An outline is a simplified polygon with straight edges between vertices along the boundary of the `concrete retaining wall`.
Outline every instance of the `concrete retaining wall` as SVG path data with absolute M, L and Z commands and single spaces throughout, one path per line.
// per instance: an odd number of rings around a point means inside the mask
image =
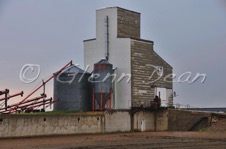
M 105 114 L 105 132 L 121 132 L 130 131 L 131 129 L 131 122 L 130 115 L 129 111 L 106 111 Z
M 169 112 L 169 110 L 160 110 L 162 111 L 157 111 L 156 114 L 156 131 L 167 131 L 168 129 Z
M 168 110 L 163 110 L 159 111 L 152 112 L 148 111 L 141 111 L 134 114 L 134 118 L 133 123 L 134 127 L 134 131 L 167 131 L 168 129 Z
M 197 124 L 198 126 L 201 121 L 203 124 L 203 120 L 208 119 L 208 121 L 206 121 L 207 125 L 210 123 L 211 115 L 210 113 L 200 112 L 194 111 L 176 110 L 169 110 L 168 126 L 168 130 L 171 131 L 185 131 L 192 130 Z
M 152 112 L 144 111 L 140 111 L 142 112 L 138 112 L 134 114 L 134 121 L 133 119 L 134 127 L 134 131 L 155 131 L 155 124 L 154 113 Z
M 60 115 L 27 115 L 3 115 L 5 116 L 0 115 L 2 122 L 0 122 L 0 137 L 9 137 L 14 136 L 12 137 L 23 136 L 27 136 L 48 135 L 69 134 L 84 133 L 99 133 L 103 132 L 103 127 L 102 127 L 104 119 L 104 115 L 96 115 L 94 116 L 90 115 L 86 116 L 80 115 L 64 115 L 66 116 Z
M 155 112 L 145 111 L 139 111 L 134 114 L 134 119 L 131 118 L 131 111 L 127 110 L 122 111 L 112 111 L 88 113 L 80 113 L 68 115 L 18 115 L 0 115 L 0 137 L 13 137 L 30 136 L 53 135 L 73 134 L 86 133 L 98 133 L 121 132 L 126 132 L 131 131 L 132 125 L 133 124 L 135 130 L 142 131 L 163 131 L 168 129 L 168 114 L 167 110 Z

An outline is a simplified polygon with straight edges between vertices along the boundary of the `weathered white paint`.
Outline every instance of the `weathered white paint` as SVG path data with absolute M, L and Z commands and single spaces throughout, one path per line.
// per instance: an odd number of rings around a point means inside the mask
M 166 94 L 168 102 L 168 106 L 174 105 L 173 104 L 173 89 L 166 89 Z
M 114 8 L 99 9 L 96 13 L 96 39 L 87 41 L 84 41 L 84 63 L 85 67 L 90 64 L 90 68 L 89 71 L 91 72 L 93 69 L 93 64 L 99 61 L 100 59 L 105 57 L 106 43 L 106 26 L 105 20 L 107 15 L 109 18 L 109 41 L 110 39 L 109 46 L 109 62 L 113 64 L 113 67 L 118 69 L 115 73 L 116 73 L 117 77 L 116 82 L 124 72 L 126 74 L 131 74 L 131 62 L 130 58 L 131 54 L 131 42 L 129 38 L 117 38 L 117 8 L 112 7 Z M 131 93 L 131 82 L 127 82 L 127 78 L 125 77 L 122 81 L 118 82 L 115 83 L 115 92 L 114 90 L 115 98 L 115 106 L 114 104 L 115 109 L 129 109 L 131 106 Z
M 166 107 L 168 106 L 168 101 L 166 93 L 166 88 L 158 88 L 157 86 L 156 92 L 157 90 L 156 95 L 160 97 L 158 98 L 161 98 L 161 106 Z
M 145 131 L 145 120 L 142 120 L 141 123 L 141 131 Z
M 155 88 L 155 95 L 159 96 L 161 99 L 161 106 L 166 107 L 170 105 L 171 104 L 172 106 L 173 102 L 173 96 L 172 98 L 173 91 L 172 89 L 160 88 L 156 87 L 158 88 Z

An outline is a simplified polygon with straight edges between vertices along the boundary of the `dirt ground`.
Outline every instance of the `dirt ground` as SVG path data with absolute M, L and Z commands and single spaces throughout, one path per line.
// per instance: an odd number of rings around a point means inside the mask
M 215 149 L 213 148 L 222 149 L 226 149 L 226 133 L 222 132 L 137 132 L 135 133 L 128 133 L 106 134 L 91 134 L 75 135 L 59 136 L 37 137 L 6 139 L 0 139 L 0 149 L 116 149 L 114 148 L 121 149 L 160 149 L 164 148 L 171 149 L 203 149 L 201 148 L 210 149 Z

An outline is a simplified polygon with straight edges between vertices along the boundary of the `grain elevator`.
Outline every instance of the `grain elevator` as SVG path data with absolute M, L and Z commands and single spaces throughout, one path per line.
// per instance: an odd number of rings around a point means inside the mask
M 96 11 L 96 38 L 84 40 L 84 66 L 89 68 L 90 73 L 95 70 L 94 65 L 101 60 L 104 60 L 110 64 L 112 64 L 112 72 L 110 76 L 112 82 L 111 87 L 108 92 L 111 92 L 108 98 L 110 103 L 111 108 L 116 109 L 130 109 L 131 107 L 150 106 L 150 103 L 157 94 L 161 99 L 162 106 L 171 106 L 173 103 L 173 84 L 169 77 L 172 72 L 173 68 L 153 50 L 154 42 L 149 40 L 142 39 L 140 34 L 141 30 L 141 24 L 140 13 L 122 8 L 118 7 L 108 7 Z M 99 99 L 101 97 L 95 97 Z

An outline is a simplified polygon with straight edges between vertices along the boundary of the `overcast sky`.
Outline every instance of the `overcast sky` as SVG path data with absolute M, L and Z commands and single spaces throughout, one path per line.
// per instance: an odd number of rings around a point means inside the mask
M 96 30 L 95 14 L 97 9 L 105 7 L 117 6 L 136 11 L 141 13 L 141 38 L 154 41 L 154 50 L 172 66 L 177 77 L 175 81 L 185 72 L 191 72 L 193 77 L 198 73 L 206 74 L 207 78 L 203 84 L 200 80 L 192 84 L 186 83 L 174 83 L 174 90 L 177 92 L 178 96 L 174 98 L 174 103 L 189 104 L 194 107 L 226 107 L 226 89 L 225 85 L 226 81 L 226 59 L 226 2 L 222 0 L 206 1 L 208 0 L 173 0 L 169 1 L 165 0 L 141 0 L 137 1 L 133 0 L 17 0 L 0 0 L 0 71 L 0 90 L 7 88 L 11 89 L 11 93 L 19 92 L 24 89 L 26 95 L 40 83 L 42 79 L 46 79 L 68 62 L 72 60 L 83 68 L 83 40 L 93 38 L 95 38 Z M 20 71 L 25 64 L 39 64 L 41 70 L 39 78 L 34 82 L 30 84 L 25 84 L 21 82 L 19 77 Z M 49 96 L 52 96 L 52 81 L 48 86 Z M 23 98 L 18 98 L 17 101 L 21 100 Z

